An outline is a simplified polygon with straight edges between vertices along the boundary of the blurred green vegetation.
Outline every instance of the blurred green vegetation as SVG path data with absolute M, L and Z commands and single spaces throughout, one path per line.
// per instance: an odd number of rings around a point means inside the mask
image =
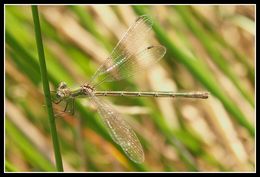
M 255 35 L 254 30 L 255 26 L 255 6 L 250 5 L 244 6 L 148 6 L 64 6 L 39 6 L 39 12 L 46 62 L 51 89 L 54 90 L 62 80 L 72 87 L 77 87 L 89 80 L 99 66 L 109 54 L 122 35 L 138 16 L 145 14 L 150 15 L 154 19 L 153 32 L 159 43 L 167 48 L 167 53 L 163 60 L 158 63 L 153 70 L 144 71 L 136 77 L 130 78 L 124 81 L 110 83 L 100 86 L 106 90 L 135 90 L 210 91 L 210 98 L 206 100 L 194 100 L 163 98 L 108 98 L 127 119 L 139 137 L 145 153 L 145 163 L 137 164 L 128 159 L 120 147 L 114 143 L 100 120 L 95 108 L 91 107 L 87 99 L 80 99 L 76 101 L 76 112 L 75 116 L 65 115 L 56 118 L 56 123 L 62 156 L 64 171 L 249 171 L 255 171 Z M 56 171 L 47 113 L 42 88 L 33 21 L 30 6 L 5 5 L 5 122 L 5 171 L 11 172 L 18 171 Z M 62 108 L 54 106 L 54 111 Z

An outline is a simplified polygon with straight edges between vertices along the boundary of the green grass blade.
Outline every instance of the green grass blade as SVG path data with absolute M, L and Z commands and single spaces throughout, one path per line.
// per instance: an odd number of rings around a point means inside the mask
M 5 171 L 10 172 L 14 172 L 21 171 L 19 170 L 12 164 L 8 161 L 5 161 Z
M 203 26 L 210 34 L 215 40 L 217 42 L 224 47 L 230 50 L 238 61 L 239 61 L 247 68 L 248 72 L 248 74 L 253 85 L 254 83 L 255 77 L 255 73 L 254 68 L 249 62 L 245 54 L 240 51 L 237 50 L 232 46 L 217 32 L 216 27 L 211 24 L 205 17 L 200 14 L 191 6 L 190 8 L 189 8 L 193 16 L 193 17 L 197 19 L 197 21 L 201 22 Z
M 201 42 L 207 51 L 208 53 L 217 65 L 229 78 L 239 90 L 246 100 L 248 100 L 251 105 L 254 106 L 254 99 L 252 95 L 247 90 L 244 86 L 240 81 L 240 80 L 235 74 L 232 69 L 229 68 L 231 67 L 228 63 L 224 56 L 217 49 L 214 43 L 215 42 L 207 32 L 200 27 L 192 17 L 192 15 L 187 8 L 188 7 L 182 6 L 175 6 L 176 11 L 177 11 L 182 18 L 183 20 L 186 24 Z
M 95 24 L 94 20 L 89 13 L 88 14 L 84 6 L 69 6 L 70 9 L 78 16 L 80 21 L 84 27 L 94 35 L 108 51 L 111 51 L 113 48 L 109 42 L 109 41 L 103 39 L 105 38 L 102 34 L 98 32 L 96 24 Z
M 26 138 L 22 132 L 18 130 L 12 122 L 8 119 L 6 119 L 5 124 L 7 134 L 11 137 L 10 138 L 16 145 L 26 157 L 29 161 L 29 162 L 33 163 L 32 165 L 37 168 L 47 171 L 51 171 L 55 170 L 54 166 L 52 165 L 50 161 L 45 158 L 41 153 L 36 150 L 36 149 L 27 138 Z

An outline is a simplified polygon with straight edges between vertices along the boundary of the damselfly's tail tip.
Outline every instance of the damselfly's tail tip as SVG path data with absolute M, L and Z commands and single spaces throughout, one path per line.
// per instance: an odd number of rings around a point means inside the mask
M 199 91 L 195 92 L 192 92 L 191 96 L 192 95 L 190 98 L 197 98 L 204 99 L 208 99 L 208 98 L 210 94 L 209 92 L 204 92 Z
M 204 92 L 203 91 L 202 96 L 201 98 L 205 99 L 209 99 L 208 98 L 210 94 L 209 92 Z

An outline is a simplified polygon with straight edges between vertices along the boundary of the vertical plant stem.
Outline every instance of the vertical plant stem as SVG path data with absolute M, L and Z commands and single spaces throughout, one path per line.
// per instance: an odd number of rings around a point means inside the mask
M 55 122 L 55 118 L 53 112 L 51 99 L 49 85 L 45 60 L 43 45 L 41 36 L 41 32 L 39 19 L 38 10 L 37 6 L 34 5 L 30 8 L 32 8 L 33 22 L 34 20 L 35 35 L 38 53 L 40 66 L 41 75 L 43 84 L 43 88 L 45 97 L 49 119 L 50 128 L 53 144 L 55 156 L 56 163 L 56 167 L 58 171 L 63 171 L 62 159 L 61 157 L 59 145 Z

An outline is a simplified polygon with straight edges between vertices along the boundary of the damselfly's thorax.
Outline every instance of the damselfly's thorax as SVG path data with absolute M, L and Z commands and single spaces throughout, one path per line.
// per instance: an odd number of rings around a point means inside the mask
M 84 94 L 89 96 L 91 92 L 92 93 L 94 91 L 94 87 L 93 87 L 88 84 L 85 84 L 81 86 L 82 91 Z

